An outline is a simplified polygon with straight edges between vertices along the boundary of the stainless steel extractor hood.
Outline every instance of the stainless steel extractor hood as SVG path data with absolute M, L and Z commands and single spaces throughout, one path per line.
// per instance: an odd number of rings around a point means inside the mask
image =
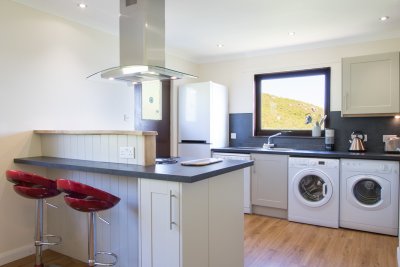
M 120 0 L 120 27 L 119 31 L 120 37 L 120 66 L 104 70 L 91 75 L 88 78 L 94 77 L 131 83 L 139 83 L 147 81 L 176 79 L 185 78 L 198 78 L 195 76 L 165 68 L 165 0 Z

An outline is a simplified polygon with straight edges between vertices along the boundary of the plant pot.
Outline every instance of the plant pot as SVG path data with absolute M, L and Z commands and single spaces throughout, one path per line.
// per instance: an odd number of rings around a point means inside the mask
M 320 137 L 321 135 L 321 127 L 316 125 L 314 125 L 312 129 L 312 137 Z

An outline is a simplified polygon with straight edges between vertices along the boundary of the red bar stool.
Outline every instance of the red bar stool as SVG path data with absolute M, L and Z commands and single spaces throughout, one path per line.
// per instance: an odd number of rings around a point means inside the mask
M 58 190 L 66 193 L 64 199 L 67 205 L 76 210 L 83 212 L 87 212 L 89 221 L 88 228 L 88 266 L 113 266 L 117 263 L 118 259 L 116 254 L 109 252 L 96 252 L 96 218 L 97 212 L 109 209 L 115 206 L 120 200 L 120 198 L 106 192 L 81 183 L 64 179 L 57 179 L 56 181 Z M 106 263 L 96 262 L 96 256 L 100 254 L 105 254 L 114 257 L 114 262 Z
M 6 170 L 6 176 L 7 180 L 15 184 L 13 187 L 15 192 L 24 197 L 38 200 L 36 201 L 35 240 L 35 246 L 36 250 L 35 261 L 35 267 L 43 267 L 42 256 L 42 245 L 56 245 L 61 243 L 61 237 L 47 234 L 43 234 L 43 210 L 44 204 L 48 204 L 50 206 L 57 207 L 46 202 L 45 199 L 59 195 L 61 192 L 57 190 L 55 181 L 43 177 L 38 175 L 16 170 Z M 47 238 L 54 238 L 55 242 L 49 242 Z

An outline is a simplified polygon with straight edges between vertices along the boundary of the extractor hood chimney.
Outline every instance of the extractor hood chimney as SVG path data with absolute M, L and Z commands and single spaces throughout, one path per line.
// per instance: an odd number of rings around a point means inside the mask
M 119 21 L 120 47 L 120 66 L 104 70 L 91 75 L 88 78 L 96 76 L 105 79 L 121 81 L 135 84 L 147 81 L 162 80 L 167 80 L 185 78 L 198 78 L 194 76 L 165 68 L 165 0 L 120 0 L 120 17 Z

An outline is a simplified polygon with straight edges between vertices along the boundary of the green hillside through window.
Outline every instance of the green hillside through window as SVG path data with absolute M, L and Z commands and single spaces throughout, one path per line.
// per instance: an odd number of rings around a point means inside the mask
M 270 94 L 262 93 L 261 113 L 262 115 L 261 128 L 264 130 L 310 130 L 316 122 L 320 120 L 324 115 L 324 111 L 322 107 L 319 107 L 312 104 L 292 99 L 275 96 Z M 309 112 L 314 120 L 309 124 L 305 124 L 305 118 Z

